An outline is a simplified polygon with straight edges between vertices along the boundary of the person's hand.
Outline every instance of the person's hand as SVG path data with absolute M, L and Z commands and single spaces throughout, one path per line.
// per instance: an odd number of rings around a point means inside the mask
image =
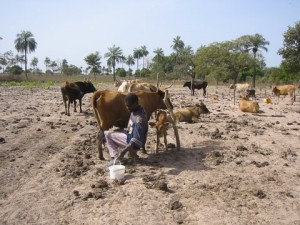
M 134 149 L 131 147 L 133 146 L 129 145 L 125 147 L 120 153 L 117 158 L 120 162 L 124 157 L 127 152 Z
M 122 161 L 124 157 L 124 155 L 125 155 L 127 151 L 125 149 L 121 151 L 117 158 L 117 160 Z

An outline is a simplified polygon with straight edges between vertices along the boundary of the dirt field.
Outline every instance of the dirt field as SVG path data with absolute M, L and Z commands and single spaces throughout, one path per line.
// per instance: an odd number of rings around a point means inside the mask
M 172 87 L 170 91 L 171 99 L 175 107 L 198 102 L 202 99 L 212 114 L 202 116 L 193 123 L 177 123 L 181 144 L 180 152 L 173 149 L 166 152 L 162 148 L 158 155 L 153 154 L 156 143 L 154 129 L 150 128 L 146 147 L 148 154 L 139 154 L 140 158 L 135 164 L 126 166 L 125 183 L 120 183 L 110 179 L 106 161 L 101 161 L 97 159 L 96 141 L 97 125 L 90 106 L 91 93 L 84 96 L 83 113 L 74 113 L 72 108 L 70 117 L 64 115 L 64 109 L 59 86 L 47 89 L 35 88 L 30 90 L 19 87 L 0 87 L 0 223 L 4 225 L 23 224 L 150 224 L 158 225 L 175 224 L 274 224 L 300 225 L 300 98 L 298 89 L 296 101 L 292 106 L 288 97 L 273 100 L 273 104 L 263 103 L 262 99 L 272 94 L 269 89 L 258 89 L 257 99 L 262 112 L 257 115 L 239 112 L 237 100 L 235 106 L 227 87 L 208 87 L 208 95 L 219 94 L 219 101 L 202 97 L 202 90 L 195 96 L 190 96 L 189 90 L 179 86 Z M 173 131 L 169 130 L 168 142 L 176 144 Z M 97 84 L 97 89 L 117 89 L 113 86 Z

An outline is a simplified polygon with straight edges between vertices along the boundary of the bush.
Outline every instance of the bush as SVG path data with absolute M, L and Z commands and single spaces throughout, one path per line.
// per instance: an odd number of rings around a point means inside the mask
M 20 66 L 16 65 L 15 65 L 11 67 L 7 67 L 6 72 L 14 75 L 20 75 L 23 71 L 23 70 Z

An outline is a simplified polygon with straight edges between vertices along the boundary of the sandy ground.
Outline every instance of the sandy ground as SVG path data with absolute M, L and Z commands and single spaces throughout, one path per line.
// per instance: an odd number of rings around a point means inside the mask
M 226 87 L 208 87 L 208 95 L 219 94 L 219 101 L 202 97 L 202 90 L 195 96 L 190 96 L 189 90 L 179 86 L 173 86 L 170 91 L 171 99 L 175 107 L 203 100 L 211 113 L 203 116 L 191 123 L 182 122 L 177 124 L 181 143 L 181 151 L 173 149 L 165 152 L 162 147 L 158 155 L 154 154 L 156 142 L 154 129 L 149 128 L 149 135 L 146 147 L 149 154 L 139 154 L 140 158 L 136 163 L 126 166 L 125 182 L 120 183 L 110 179 L 106 161 L 101 161 L 97 159 L 96 142 L 97 125 L 90 106 L 91 93 L 84 96 L 83 113 L 73 113 L 73 107 L 70 118 L 65 115 L 59 86 L 47 89 L 35 88 L 30 90 L 19 87 L 0 87 L 0 224 L 142 224 L 238 224 L 300 224 L 300 98 L 298 90 L 296 102 L 291 106 L 288 96 L 270 104 L 263 103 L 262 99 L 271 94 L 269 89 L 259 89 L 257 97 L 262 112 L 256 115 L 240 112 L 237 101 L 235 105 Z M 174 132 L 169 130 L 168 143 L 175 143 Z M 116 89 L 112 86 L 97 84 L 97 89 Z

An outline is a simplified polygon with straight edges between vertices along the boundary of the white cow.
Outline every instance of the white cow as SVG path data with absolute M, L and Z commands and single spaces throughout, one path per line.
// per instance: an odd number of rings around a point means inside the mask
M 235 83 L 237 84 L 231 84 L 229 88 L 232 89 L 234 89 L 235 86 L 236 90 L 236 91 L 241 92 L 245 92 L 245 91 L 250 89 L 250 85 L 247 83 L 242 83 L 244 84 L 240 83 Z

